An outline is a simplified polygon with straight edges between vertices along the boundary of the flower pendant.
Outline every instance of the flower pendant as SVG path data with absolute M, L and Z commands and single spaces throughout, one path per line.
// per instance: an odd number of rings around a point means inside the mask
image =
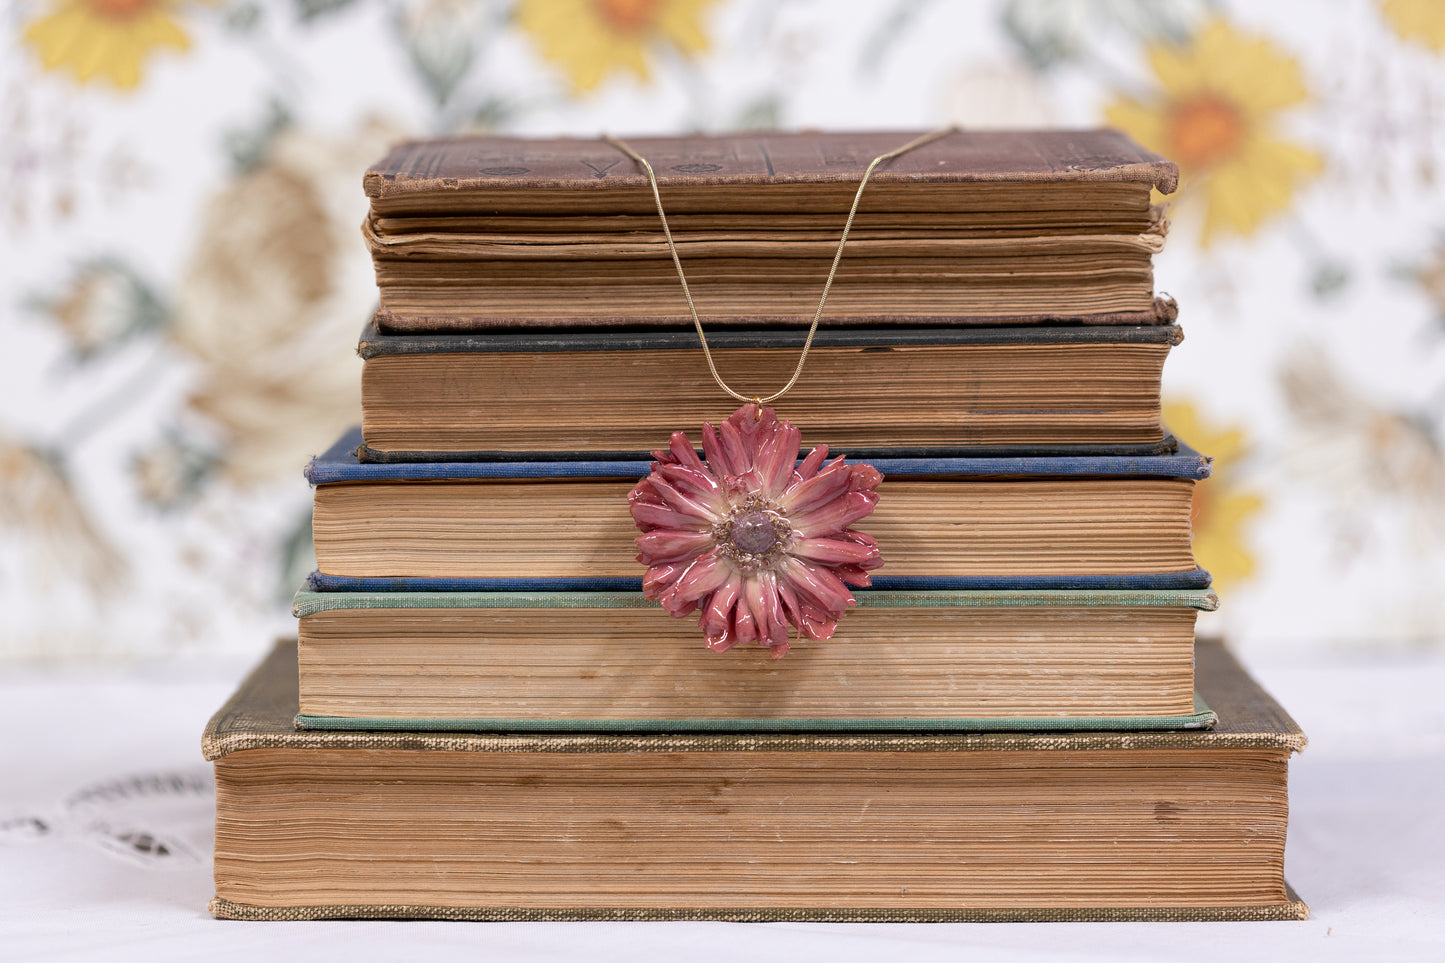
M 668 450 L 653 451 L 652 472 L 629 493 L 630 512 L 640 530 L 638 561 L 648 567 L 643 582 L 643 597 L 658 601 L 675 618 L 697 612 L 708 648 L 721 652 L 741 643 L 768 646 L 774 659 L 788 652 L 790 626 L 800 638 L 829 639 L 847 608 L 857 604 L 848 586 L 868 587 L 868 572 L 884 564 L 875 539 L 848 527 L 874 511 L 882 475 L 869 464 L 847 464 L 843 455 L 827 462 L 827 446 L 816 447 L 799 463 L 800 431 L 769 408 L 747 403 L 718 427 L 703 424 L 703 460 L 682 431 L 673 433 Z

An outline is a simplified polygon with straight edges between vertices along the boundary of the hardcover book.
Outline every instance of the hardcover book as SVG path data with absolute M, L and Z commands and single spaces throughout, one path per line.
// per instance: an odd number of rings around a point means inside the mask
M 852 455 L 1127 454 L 1165 453 L 1174 450 L 1161 422 L 1160 379 L 1167 352 L 1183 338 L 1178 326 L 1054 326 L 819 329 L 803 375 L 787 397 L 787 417 Z M 676 427 L 723 419 L 711 377 L 693 330 L 387 335 L 372 325 L 361 336 L 363 461 L 539 460 L 561 450 L 597 457 L 641 459 Z M 723 381 L 740 387 L 784 384 L 798 361 L 803 332 L 721 329 L 708 339 Z M 868 402 L 843 403 L 842 393 Z
M 860 921 L 1304 919 L 1308 911 L 1284 882 L 1288 758 L 1306 742 L 1298 727 L 1218 644 L 1199 644 L 1200 693 L 1220 718 L 1214 730 L 1157 732 L 568 733 L 334 732 L 297 731 L 297 650 L 282 643 L 210 722 L 201 744 L 217 775 L 214 915 L 235 919 L 408 918 L 499 920 L 580 919 L 691 919 Z
M 949 325 L 1047 320 L 1142 324 L 1172 318 L 1172 304 L 1154 297 L 1151 259 L 1162 247 L 1166 224 L 1149 202 L 1153 188 L 1168 194 L 1177 184 L 1177 168 L 1116 131 L 955 131 L 880 165 L 868 182 L 829 301 L 829 326 L 938 323 Z M 469 137 L 400 144 L 364 176 L 372 211 L 365 226 L 382 302 L 376 321 L 383 330 L 473 330 L 513 326 L 673 326 L 688 318 L 645 171 L 616 146 L 603 140 Z M 806 324 L 815 308 L 857 186 L 870 160 L 913 139 L 914 133 L 764 134 L 635 139 L 629 142 L 652 164 L 697 304 L 710 325 L 781 326 Z
M 299 623 L 300 725 L 312 728 L 407 728 L 503 731 L 914 730 L 1176 728 L 1208 725 L 1213 717 L 1194 697 L 1194 628 L 1196 612 L 1217 605 L 1208 591 L 1130 591 L 900 592 L 866 590 L 833 639 L 798 639 L 786 660 L 773 660 L 764 646 L 717 653 L 703 648 L 694 619 L 675 619 L 636 592 L 399 592 L 301 592 L 294 601 Z
M 1093 587 L 1186 587 L 1201 578 L 1190 549 L 1190 518 L 1195 481 L 1209 474 L 1209 460 L 1183 445 L 1175 455 L 872 459 L 870 463 L 885 475 L 877 508 L 867 519 L 867 533 L 877 539 L 886 564 L 872 583 L 880 588 Z M 428 588 L 427 579 L 446 579 L 446 587 L 493 590 L 525 584 L 557 588 L 636 587 L 641 578 L 627 493 L 650 469 L 650 462 L 589 459 L 521 462 L 361 463 L 355 454 L 363 439 L 355 430 L 310 464 L 306 476 L 316 486 L 313 531 L 319 571 L 330 578 L 389 580 L 388 587 Z

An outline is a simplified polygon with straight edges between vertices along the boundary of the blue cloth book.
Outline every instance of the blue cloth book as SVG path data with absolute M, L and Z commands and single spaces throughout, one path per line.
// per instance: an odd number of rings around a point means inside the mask
M 1075 589 L 1079 590 L 1186 589 L 1209 585 L 1190 552 L 1190 515 L 1195 482 L 1209 476 L 1210 460 L 1182 444 L 1176 453 L 1154 455 L 885 458 L 869 460 L 885 477 L 876 510 L 854 527 L 878 540 L 885 564 L 872 575 L 875 588 L 892 590 Z M 543 461 L 365 463 L 356 456 L 362 434 L 354 429 L 308 467 L 306 477 L 316 486 L 313 530 L 319 566 L 311 587 L 318 590 L 456 591 L 637 590 L 643 573 L 635 557 L 638 531 L 629 512 L 627 494 L 651 469 L 650 461 L 567 458 Z

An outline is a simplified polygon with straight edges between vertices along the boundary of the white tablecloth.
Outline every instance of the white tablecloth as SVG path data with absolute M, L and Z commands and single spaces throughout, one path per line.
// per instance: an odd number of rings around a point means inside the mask
M 1368 662 L 1335 657 L 1303 666 L 1258 660 L 1251 668 L 1309 733 L 1312 746 L 1292 763 L 1287 875 L 1313 911 L 1309 922 L 1228 924 L 991 924 L 882 925 L 675 923 L 472 924 L 363 922 L 245 923 L 214 921 L 204 911 L 211 892 L 209 767 L 198 756 L 199 731 L 246 669 L 238 665 L 165 669 L 7 670 L 0 687 L 0 960 L 172 960 L 281 959 L 570 960 L 867 961 L 1123 959 L 1336 960 L 1445 959 L 1445 658 L 1438 654 Z

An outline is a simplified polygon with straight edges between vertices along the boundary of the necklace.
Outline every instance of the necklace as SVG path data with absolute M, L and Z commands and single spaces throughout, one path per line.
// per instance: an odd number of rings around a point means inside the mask
M 880 165 L 956 131 L 956 127 L 949 126 L 927 133 L 891 151 L 874 158 L 865 170 L 852 203 L 797 365 L 789 381 L 778 391 L 766 397 L 747 396 L 734 390 L 725 383 L 718 372 L 675 245 L 661 200 L 658 183 L 652 165 L 624 141 L 604 134 L 601 139 L 643 167 L 647 175 L 663 231 L 681 286 L 683 293 L 712 377 L 721 389 L 736 400 L 764 404 L 778 399 L 793 387 L 800 377 L 826 305 L 827 300 L 842 258 L 848 237 L 865 189 L 874 170 Z
M 799 380 L 825 308 L 863 193 L 874 170 L 881 164 L 954 132 L 952 126 L 928 133 L 872 160 L 860 180 L 797 364 L 789 381 L 771 396 L 750 398 L 727 385 L 718 373 L 670 230 L 652 165 L 625 142 L 605 135 L 602 139 L 644 167 L 671 257 L 712 378 L 725 393 L 745 403 L 718 427 L 703 424 L 703 459 L 683 431 L 673 432 L 667 449 L 653 451 L 652 472 L 629 493 L 630 512 L 642 534 L 637 538 L 638 560 L 647 567 L 642 593 L 677 618 L 697 613 L 707 647 L 719 652 L 748 643 L 767 647 L 775 659 L 789 651 L 791 633 L 817 641 L 831 638 L 841 617 L 857 602 L 849 588 L 869 586 L 869 572 L 884 564 L 875 539 L 849 527 L 872 512 L 883 476 L 869 464 L 848 464 L 842 455 L 828 461 L 827 445 L 819 445 L 799 462 L 801 432 L 764 405 L 785 395 Z

